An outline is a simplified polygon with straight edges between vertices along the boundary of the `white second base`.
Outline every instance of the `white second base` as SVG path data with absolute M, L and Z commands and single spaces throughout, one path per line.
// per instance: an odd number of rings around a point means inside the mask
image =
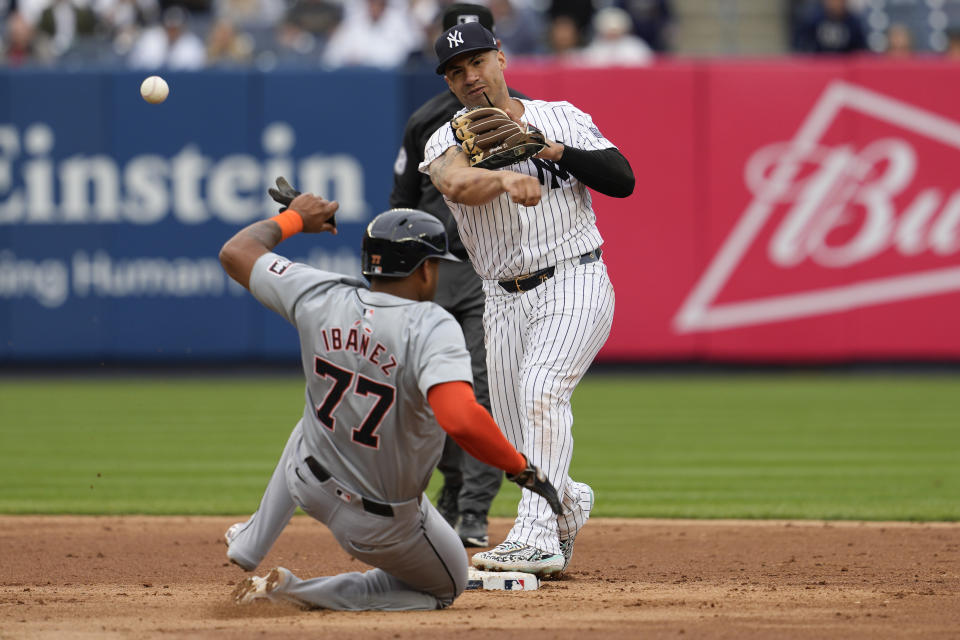
M 484 571 L 468 568 L 468 577 L 467 590 L 493 590 L 522 591 L 537 590 L 539 586 L 539 580 L 534 574 L 519 572 L 506 572 Z

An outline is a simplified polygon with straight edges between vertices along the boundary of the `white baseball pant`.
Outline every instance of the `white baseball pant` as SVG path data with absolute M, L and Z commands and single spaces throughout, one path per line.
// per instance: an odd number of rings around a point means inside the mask
M 492 414 L 509 441 L 545 472 L 562 497 L 564 512 L 557 518 L 543 498 L 527 490 L 523 491 L 515 524 L 506 539 L 531 545 L 549 553 L 559 553 L 559 540 L 575 535 L 586 519 L 579 506 L 583 484 L 572 482 L 568 475 L 573 449 L 571 395 L 609 335 L 615 304 L 614 292 L 603 261 L 580 264 L 574 259 L 557 265 L 555 275 L 533 289 L 520 293 L 507 292 L 495 281 L 483 281 L 486 300 L 484 322 L 487 344 L 487 358 Z

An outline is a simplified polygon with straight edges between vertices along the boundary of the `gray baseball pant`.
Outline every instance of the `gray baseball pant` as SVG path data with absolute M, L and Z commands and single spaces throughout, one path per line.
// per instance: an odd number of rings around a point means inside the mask
M 466 588 L 468 562 L 462 541 L 425 496 L 402 503 L 391 503 L 392 517 L 366 511 L 360 495 L 332 478 L 322 481 L 310 472 L 300 447 L 302 439 L 299 422 L 286 445 L 257 510 L 231 542 L 227 555 L 249 571 L 260 563 L 292 516 L 297 506 L 329 528 L 342 548 L 355 558 L 375 567 L 371 570 L 303 580 L 296 577 L 270 594 L 271 599 L 299 602 L 310 607 L 341 610 L 429 610 L 449 606 Z

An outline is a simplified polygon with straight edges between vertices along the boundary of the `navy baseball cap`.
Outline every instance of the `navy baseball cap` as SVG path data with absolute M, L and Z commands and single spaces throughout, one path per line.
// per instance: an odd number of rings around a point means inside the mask
M 439 36 L 435 44 L 435 49 L 438 59 L 437 74 L 444 75 L 446 64 L 455 57 L 464 53 L 485 50 L 498 50 L 496 37 L 479 22 L 467 22 L 451 27 Z

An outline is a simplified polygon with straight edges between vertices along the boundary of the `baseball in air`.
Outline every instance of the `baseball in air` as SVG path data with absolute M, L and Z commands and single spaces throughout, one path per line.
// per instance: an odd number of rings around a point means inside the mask
M 169 94 L 169 87 L 166 81 L 159 76 L 154 75 L 146 78 L 141 84 L 140 91 L 141 95 L 146 102 L 153 104 L 158 104 L 164 102 Z

